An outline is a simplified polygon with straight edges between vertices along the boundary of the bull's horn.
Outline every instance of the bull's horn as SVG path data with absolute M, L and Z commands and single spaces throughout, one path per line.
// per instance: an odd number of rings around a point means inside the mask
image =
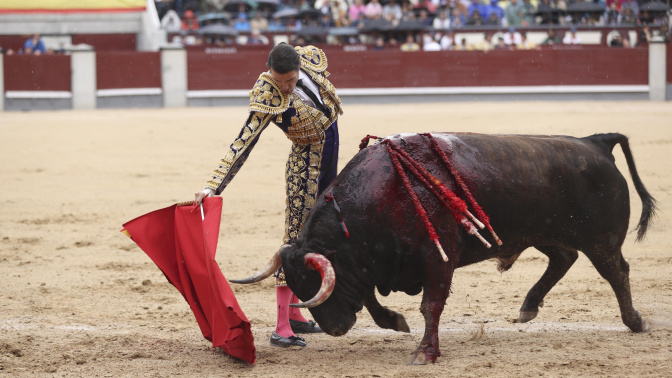
M 277 251 L 268 263 L 263 270 L 245 279 L 237 280 L 229 280 L 230 282 L 242 284 L 246 284 L 258 282 L 268 277 L 280 268 L 282 264 L 280 254 L 284 250 L 291 246 L 289 244 L 285 244 Z
M 322 278 L 322 283 L 318 292 L 314 297 L 307 301 L 302 303 L 290 304 L 291 307 L 308 308 L 316 307 L 327 300 L 333 291 L 335 286 L 335 273 L 332 265 L 328 259 L 322 255 L 315 253 L 307 253 L 305 256 L 305 266 L 309 269 L 314 269 L 318 271 Z

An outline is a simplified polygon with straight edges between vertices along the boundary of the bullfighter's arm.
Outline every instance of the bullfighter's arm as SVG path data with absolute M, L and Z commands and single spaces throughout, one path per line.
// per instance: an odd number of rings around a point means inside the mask
M 230 182 L 245 162 L 254 146 L 257 142 L 262 131 L 267 127 L 273 115 L 256 112 L 251 112 L 239 135 L 230 146 L 229 150 L 226 154 L 220 161 L 217 167 L 213 172 L 209 180 L 206 184 L 205 189 L 210 189 L 218 196 Z
M 238 137 L 231 145 L 228 153 L 224 156 L 206 184 L 204 192 L 212 190 L 216 194 L 220 194 L 243 165 L 252 149 L 257 142 L 262 131 L 273 121 L 277 123 L 282 122 L 282 115 L 289 107 L 289 96 L 282 94 L 271 73 L 265 72 L 260 75 L 250 93 L 250 114 Z

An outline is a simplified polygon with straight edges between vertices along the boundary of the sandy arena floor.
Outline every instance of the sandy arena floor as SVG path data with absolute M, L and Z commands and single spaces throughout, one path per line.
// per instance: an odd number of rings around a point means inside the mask
M 547 297 L 538 317 L 528 324 L 514 324 L 525 295 L 546 267 L 546 257 L 535 250 L 526 251 L 510 271 L 501 275 L 492 261 L 458 270 L 441 323 L 440 335 L 442 355 L 434 366 L 406 366 L 407 359 L 422 338 L 424 322 L 419 311 L 420 298 L 397 293 L 380 299 L 382 304 L 404 314 L 413 332 L 407 334 L 378 329 L 367 312 L 362 312 L 354 329 L 343 338 L 308 334 L 306 349 L 286 350 L 270 347 L 268 340 L 275 324 L 275 293 L 273 280 L 246 286 L 232 286 L 253 327 L 257 350 L 257 364 L 252 366 L 229 357 L 204 340 L 188 306 L 148 257 L 119 231 L 123 223 L 149 211 L 192 199 L 238 132 L 247 112 L 245 107 L 61 112 L 0 113 L 0 375 L 23 376 L 348 376 L 398 377 L 431 376 L 559 376 L 672 377 L 672 195 L 670 155 L 672 148 L 672 104 L 643 102 L 529 103 L 455 103 L 346 106 L 341 122 L 341 168 L 356 153 L 359 140 L 367 134 L 383 136 L 401 132 L 454 131 L 501 133 L 560 134 L 583 136 L 599 132 L 619 132 L 628 134 L 641 179 L 659 203 L 659 214 L 643 243 L 635 243 L 631 233 L 623 246 L 630 267 L 634 305 L 652 325 L 649 333 L 633 334 L 622 324 L 614 293 L 583 255 Z M 244 168 L 224 193 L 224 209 L 217 260 L 227 279 L 246 277 L 264 265 L 280 244 L 284 225 L 284 166 L 290 143 L 276 127 L 267 129 Z M 633 196 L 631 229 L 640 215 L 640 200 Z M 631 185 L 621 150 L 616 146 L 616 161 Z

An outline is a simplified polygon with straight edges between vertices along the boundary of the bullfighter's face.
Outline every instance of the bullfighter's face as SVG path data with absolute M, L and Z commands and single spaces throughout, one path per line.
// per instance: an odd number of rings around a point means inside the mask
M 290 94 L 294 91 L 297 82 L 299 78 L 299 70 L 290 71 L 286 73 L 279 73 L 271 68 L 271 73 L 273 77 L 278 85 L 281 91 L 285 94 Z
M 336 273 L 336 283 L 334 291 L 324 303 L 309 309 L 315 320 L 326 333 L 335 336 L 341 336 L 346 334 L 356 322 L 356 313 L 362 309 L 362 300 L 357 293 L 349 293 L 344 287 L 344 282 L 339 282 L 339 270 L 334 266 Z M 311 270 L 305 267 L 305 255 L 309 252 L 293 246 L 292 250 L 281 252 L 282 264 L 287 284 L 301 301 L 306 301 L 314 297 L 320 288 L 322 282 L 320 274 L 315 270 Z

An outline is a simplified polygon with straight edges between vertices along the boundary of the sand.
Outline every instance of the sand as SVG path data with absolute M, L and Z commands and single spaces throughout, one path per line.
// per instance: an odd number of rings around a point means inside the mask
M 579 136 L 600 132 L 620 132 L 628 135 L 641 179 L 659 203 L 659 214 L 643 243 L 636 243 L 631 232 L 622 247 L 629 266 L 634 304 L 652 326 L 649 333 L 633 334 L 623 325 L 613 291 L 582 254 L 567 275 L 547 296 L 538 317 L 525 325 L 514 322 L 525 295 L 546 268 L 546 257 L 534 249 L 527 250 L 509 272 L 498 274 L 494 260 L 456 270 L 452 293 L 440 322 L 441 356 L 435 365 L 407 366 L 407 360 L 422 338 L 424 322 L 419 310 L 420 297 L 396 293 L 379 299 L 382 304 L 405 315 L 412 332 L 408 334 L 379 329 L 366 311 L 360 313 L 356 325 L 346 336 L 307 335 L 307 348 L 281 349 L 268 345 L 275 323 L 275 293 L 273 280 L 246 286 L 232 285 L 239 302 L 251 322 L 257 349 L 256 366 L 231 358 L 205 341 L 187 304 L 146 255 L 119 231 L 123 223 L 150 211 L 192 199 L 240 129 L 246 113 L 245 107 L 0 113 L 0 375 L 23 376 L 362 376 L 371 377 L 456 376 L 615 376 L 672 376 L 672 237 L 669 230 L 672 220 L 672 181 L 669 157 L 672 145 L 672 104 L 643 102 L 526 102 L 518 103 L 446 103 L 375 105 L 347 105 L 341 121 L 341 168 L 356 153 L 359 140 L 367 134 L 383 136 L 401 132 L 460 131 L 491 133 L 561 134 Z M 290 143 L 274 125 L 264 132 L 248 162 L 225 192 L 223 217 L 216 260 L 227 278 L 245 278 L 264 265 L 281 243 L 284 225 L 284 166 Z M 632 196 L 631 230 L 640 216 L 640 201 Z M 617 164 L 631 184 L 623 156 L 616 147 Z

